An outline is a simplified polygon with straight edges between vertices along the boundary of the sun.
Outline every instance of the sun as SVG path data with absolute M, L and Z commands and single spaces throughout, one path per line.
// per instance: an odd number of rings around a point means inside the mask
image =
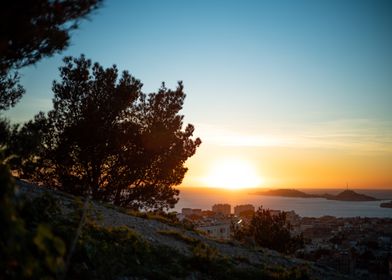
M 204 182 L 208 187 L 212 187 L 228 189 L 235 190 L 249 188 L 254 188 L 259 186 L 263 181 L 252 164 L 247 161 L 240 159 L 224 159 L 216 162 L 211 168 L 208 176 L 204 178 Z

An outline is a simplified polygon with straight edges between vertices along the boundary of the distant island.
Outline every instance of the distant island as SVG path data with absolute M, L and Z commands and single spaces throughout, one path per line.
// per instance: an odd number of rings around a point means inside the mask
M 309 198 L 317 198 L 321 196 L 317 195 L 308 194 L 304 192 L 294 189 L 274 189 L 276 190 L 272 190 L 257 192 L 253 194 L 268 196 L 273 196 L 290 197 Z
M 385 208 L 392 208 L 392 201 L 388 202 L 382 203 L 381 202 L 380 207 Z
M 274 196 L 288 197 L 311 198 L 324 198 L 328 200 L 347 201 L 378 201 L 379 199 L 363 194 L 357 193 L 351 190 L 345 190 L 336 195 L 326 194 L 318 195 L 308 194 L 304 192 L 298 190 L 292 189 L 278 189 L 274 190 L 271 190 L 253 193 L 257 195 Z
M 336 195 L 325 194 L 324 197 L 329 200 L 349 201 L 377 201 L 379 200 L 375 198 L 367 195 L 357 193 L 351 190 L 345 190 Z

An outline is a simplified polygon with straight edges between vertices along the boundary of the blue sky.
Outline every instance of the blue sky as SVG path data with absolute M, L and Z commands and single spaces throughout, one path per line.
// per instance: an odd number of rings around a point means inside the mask
M 51 85 L 53 80 L 58 78 L 58 70 L 63 56 L 68 55 L 78 56 L 82 53 L 105 66 L 116 64 L 120 70 L 128 70 L 144 83 L 145 92 L 155 91 L 164 80 L 168 87 L 175 87 L 177 80 L 183 80 L 187 96 L 183 112 L 186 121 L 196 125 L 196 133 L 204 142 L 200 157 L 212 146 L 289 146 L 300 147 L 307 146 L 325 149 L 343 149 L 358 153 L 369 152 L 381 153 L 390 163 L 392 155 L 392 1 L 223 1 L 123 1 L 107 0 L 101 8 L 89 16 L 90 20 L 82 22 L 79 29 L 73 32 L 70 48 L 60 54 L 43 60 L 36 65 L 22 70 L 22 82 L 28 91 L 21 102 L 6 114 L 14 121 L 25 121 L 41 110 L 47 111 L 51 106 Z

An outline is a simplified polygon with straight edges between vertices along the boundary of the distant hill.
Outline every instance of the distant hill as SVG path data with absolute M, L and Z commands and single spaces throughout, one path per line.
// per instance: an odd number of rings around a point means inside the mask
M 367 195 L 357 193 L 351 190 L 345 190 L 336 195 L 332 195 L 326 194 L 322 197 L 324 197 L 329 200 L 348 201 L 375 201 L 379 200 L 375 198 Z
M 351 190 L 345 190 L 336 195 L 327 194 L 321 195 L 315 195 L 306 193 L 298 190 L 292 189 L 278 189 L 274 190 L 270 190 L 253 193 L 258 195 L 273 196 L 289 197 L 310 198 L 324 198 L 328 200 L 347 201 L 376 201 L 379 199 L 366 195 L 357 193 Z
M 309 194 L 303 192 L 298 190 L 292 189 L 278 189 L 274 190 L 262 191 L 254 193 L 255 194 L 259 195 L 272 196 L 291 197 L 310 198 L 320 197 L 320 196 Z

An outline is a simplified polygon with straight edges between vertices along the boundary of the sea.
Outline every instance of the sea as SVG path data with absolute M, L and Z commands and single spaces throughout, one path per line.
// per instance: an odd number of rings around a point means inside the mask
M 365 217 L 392 218 L 392 208 L 380 208 L 380 202 L 392 201 L 392 189 L 382 190 L 358 189 L 350 189 L 358 193 L 365 194 L 379 199 L 382 201 L 354 202 L 328 200 L 321 198 L 295 198 L 271 196 L 265 196 L 254 194 L 255 190 L 226 190 L 216 189 L 208 190 L 205 188 L 193 188 L 181 187 L 180 192 L 179 200 L 174 210 L 180 212 L 182 208 L 199 208 L 205 210 L 210 210 L 214 204 L 223 203 L 227 203 L 231 205 L 233 210 L 234 206 L 244 204 L 252 204 L 257 208 L 261 206 L 265 209 L 269 209 L 289 211 L 293 210 L 302 217 L 320 217 L 328 215 L 339 217 Z M 297 189 L 310 194 L 336 194 L 342 191 L 337 189 Z

